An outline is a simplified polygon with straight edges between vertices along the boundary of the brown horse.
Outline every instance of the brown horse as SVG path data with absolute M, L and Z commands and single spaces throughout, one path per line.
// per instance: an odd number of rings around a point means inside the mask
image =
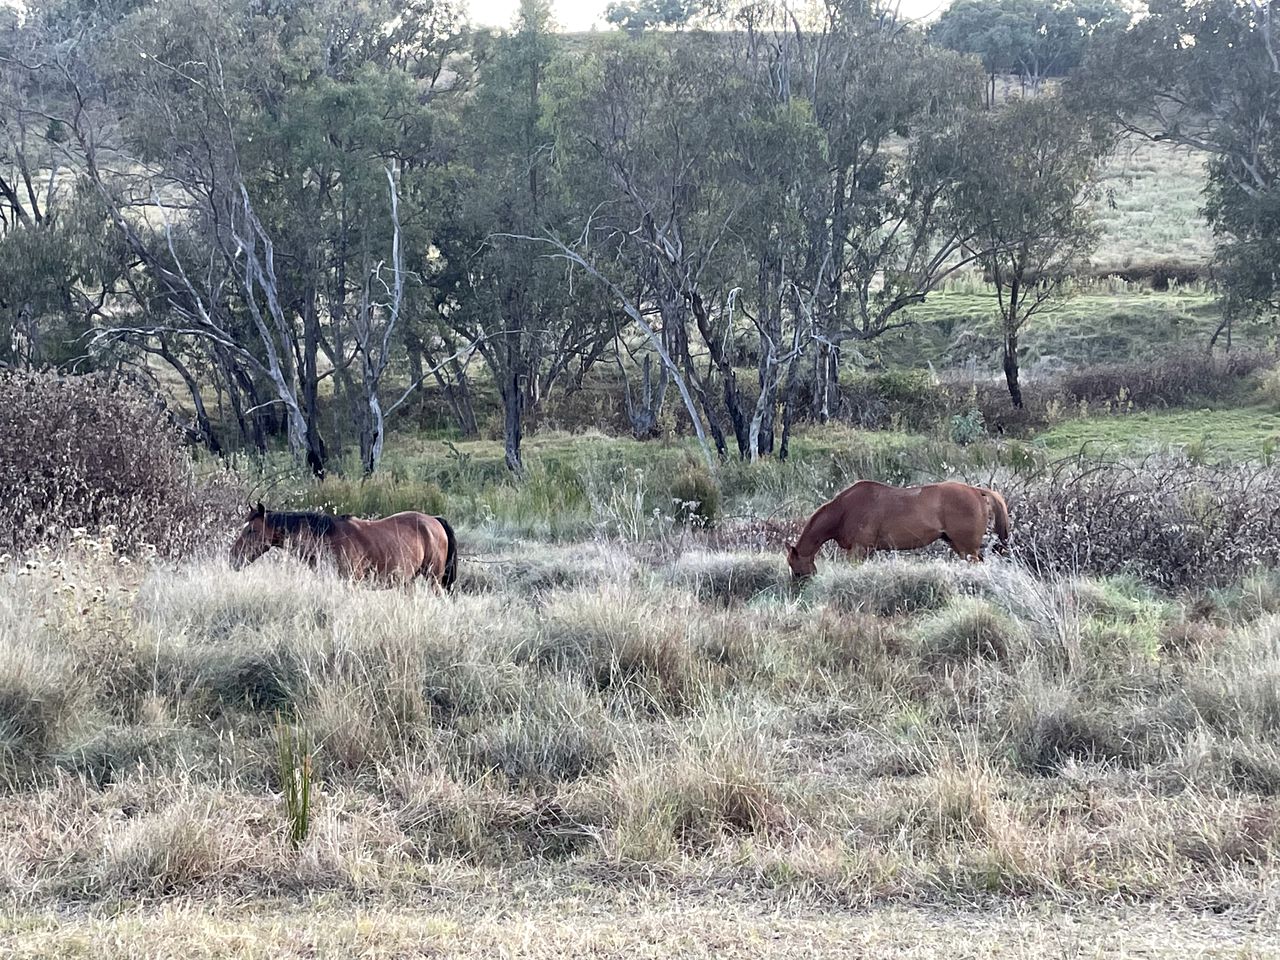
M 451 589 L 457 573 L 457 547 L 454 532 L 445 519 L 411 511 L 373 520 L 311 512 L 268 512 L 260 502 L 251 512 L 229 555 L 232 568 L 239 570 L 275 546 L 286 549 L 314 565 L 322 556 L 333 558 L 340 573 L 351 578 L 403 584 L 418 576 L 430 577 L 440 588 Z
M 982 545 L 989 519 L 994 518 L 998 554 L 1006 554 L 1009 537 L 1009 521 L 1006 503 L 996 491 L 955 482 L 900 488 L 872 481 L 859 481 L 819 508 L 812 514 L 796 544 L 787 544 L 787 559 L 794 577 L 812 576 L 816 571 L 816 555 L 826 542 L 834 540 L 853 557 L 866 557 L 878 550 L 904 550 L 921 548 L 942 539 L 959 555 L 974 561 L 982 561 Z

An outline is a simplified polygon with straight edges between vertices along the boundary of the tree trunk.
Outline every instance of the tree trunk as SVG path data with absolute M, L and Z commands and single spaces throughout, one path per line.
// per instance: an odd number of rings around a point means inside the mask
M 316 294 L 313 289 L 308 295 L 304 307 L 303 324 L 304 322 L 301 380 L 303 415 L 306 428 L 306 462 L 313 475 L 319 480 L 325 477 L 327 455 L 324 441 L 320 431 L 318 399 L 318 377 L 317 359 L 319 348 L 319 320 Z
M 216 456 L 221 456 L 223 451 L 208 415 L 199 383 L 196 378 L 178 356 L 171 351 L 163 339 L 158 350 L 159 354 L 182 379 L 187 388 L 193 404 L 197 429 L 207 449 Z
M 504 439 L 505 461 L 508 468 L 512 473 L 519 475 L 523 473 L 523 466 L 521 454 L 522 426 L 524 395 L 519 383 L 519 375 L 512 373 L 510 380 L 501 392 L 504 405 Z
M 1019 281 L 1019 274 L 1015 272 L 1009 286 L 1009 295 L 1004 322 L 1004 334 L 1003 367 L 1010 396 L 1014 407 L 1021 409 L 1023 404 L 1020 386 L 1017 353 L 1021 285 Z
M 799 372 L 801 365 L 801 357 L 796 357 L 793 361 L 788 373 L 783 402 L 782 425 L 778 457 L 780 461 L 785 461 L 789 455 L 789 445 L 791 429 L 795 417 L 799 392 Z
M 1020 409 L 1024 406 L 1019 381 L 1019 372 L 1017 356 L 1018 338 L 1016 333 L 1011 332 L 1006 334 L 1004 346 L 1003 361 L 1003 368 L 1010 396 L 1014 407 Z

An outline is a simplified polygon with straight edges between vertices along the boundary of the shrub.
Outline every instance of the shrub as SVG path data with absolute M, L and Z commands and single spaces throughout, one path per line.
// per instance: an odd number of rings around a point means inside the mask
M 841 385 L 840 408 L 842 418 L 866 429 L 884 429 L 895 425 L 916 429 L 930 427 L 940 420 L 946 408 L 945 394 L 936 388 L 929 373 L 918 371 L 888 371 L 879 373 L 858 375 L 851 382 Z
M 1013 553 L 1038 573 L 1061 572 L 1109 575 L 1129 572 L 1165 589 L 1230 584 L 1260 566 L 1280 564 L 1280 473 L 1247 465 L 1194 465 L 1177 458 L 1152 456 L 1138 463 L 1101 463 L 1081 457 L 1062 461 L 1047 470 L 1015 474 L 996 484 L 1010 503 Z
M 977 442 L 986 436 L 986 429 L 983 415 L 981 410 L 975 406 L 970 408 L 966 413 L 954 415 L 951 419 L 950 430 L 950 437 L 953 443 L 964 446 Z
M 706 528 L 714 525 L 719 517 L 721 496 L 719 486 L 703 465 L 689 463 L 672 481 L 670 492 L 676 519 L 682 524 Z
M 209 483 L 198 483 L 181 445 L 180 433 L 159 401 L 128 384 L 97 375 L 75 376 L 7 371 L 0 373 L 0 551 L 21 552 L 40 542 L 58 541 L 79 528 L 111 541 L 117 549 L 132 552 L 149 545 L 171 555 L 207 541 L 211 531 L 226 529 L 239 506 L 235 485 L 225 476 Z

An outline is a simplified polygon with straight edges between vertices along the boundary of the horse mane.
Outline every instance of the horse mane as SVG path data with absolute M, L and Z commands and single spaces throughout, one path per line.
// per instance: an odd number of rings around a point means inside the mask
M 268 512 L 266 516 L 269 524 L 274 528 L 280 529 L 287 534 L 294 534 L 305 532 L 318 536 L 327 536 L 332 534 L 340 521 L 348 520 L 351 515 L 335 515 L 310 511 L 293 511 L 291 512 Z

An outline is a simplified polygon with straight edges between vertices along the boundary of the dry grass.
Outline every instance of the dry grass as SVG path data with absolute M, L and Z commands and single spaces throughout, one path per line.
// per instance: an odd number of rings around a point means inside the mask
M 897 559 L 825 563 L 822 577 L 802 591 L 780 583 L 774 558 L 748 554 L 606 560 L 601 547 L 588 583 L 489 579 L 483 590 L 440 599 L 429 591 L 368 591 L 285 563 L 234 574 L 218 561 L 140 570 L 100 554 L 64 558 L 58 569 L 10 570 L 0 582 L 0 722 L 7 735 L 0 800 L 0 888 L 30 926 L 7 920 L 24 949 L 77 950 L 73 937 L 115 922 L 89 915 L 62 931 L 42 920 L 75 905 L 142 904 L 145 920 L 119 921 L 117 944 L 134 943 L 184 904 L 325 898 L 319 913 L 352 903 L 390 904 L 426 886 L 453 903 L 440 916 L 496 945 L 507 932 L 485 928 L 469 898 L 540 883 L 596 904 L 652 887 L 702 892 L 714 906 L 688 952 L 709 949 L 729 902 L 844 905 L 1034 903 L 1073 909 L 1122 902 L 1164 912 L 1191 906 L 1275 919 L 1272 876 L 1280 844 L 1280 630 L 1268 577 L 1205 598 L 1163 599 L 1131 581 L 1041 580 L 1012 564 Z M 295 849 L 288 840 L 275 741 L 276 713 L 316 744 L 311 834 Z M 250 922 L 210 917 L 205 948 Z M 616 937 L 641 936 L 641 914 L 616 919 Z M 561 563 L 554 549 L 533 562 Z M 573 911 L 556 895 L 547 909 Z
M 1024 912 L 896 906 L 854 911 L 771 904 L 765 906 L 662 890 L 641 892 L 602 889 L 590 898 L 569 892 L 556 899 L 535 883 L 501 896 L 479 892 L 463 903 L 434 896 L 425 904 L 336 906 L 324 904 L 274 908 L 178 902 L 154 911 L 70 917 L 43 913 L 18 921 L 0 917 L 0 937 L 12 957 L 186 958 L 192 960 L 233 956 L 289 958 L 403 958 L 439 955 L 460 958 L 522 957 L 531 960 L 584 956 L 621 960 L 639 955 L 689 958 L 842 957 L 895 958 L 965 957 L 975 960 L 1040 960 L 1046 956 L 1098 960 L 1122 955 L 1149 958 L 1231 958 L 1237 960 L 1274 956 L 1280 945 L 1276 934 L 1233 917 L 1184 911 L 1151 913 L 1112 908 L 1077 913 L 1057 911 Z

